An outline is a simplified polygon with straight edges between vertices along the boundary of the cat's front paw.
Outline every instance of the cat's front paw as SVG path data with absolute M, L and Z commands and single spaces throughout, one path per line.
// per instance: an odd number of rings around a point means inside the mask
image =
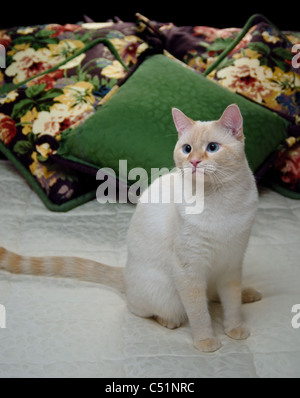
M 214 337 L 210 338 L 209 338 L 202 340 L 198 340 L 194 341 L 194 346 L 199 350 L 203 352 L 213 352 L 217 350 L 221 347 L 221 344 L 218 338 Z
M 240 326 L 224 332 L 231 338 L 237 340 L 243 340 L 248 338 L 250 334 L 250 332 L 246 326 L 242 325 Z

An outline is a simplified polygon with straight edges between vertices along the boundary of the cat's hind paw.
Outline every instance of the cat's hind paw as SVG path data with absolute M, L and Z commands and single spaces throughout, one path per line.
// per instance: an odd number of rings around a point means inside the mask
M 252 303 L 258 301 L 262 299 L 262 294 L 253 288 L 249 287 L 248 288 L 244 288 L 242 291 L 242 303 Z
M 243 340 L 248 338 L 250 334 L 248 328 L 242 325 L 238 327 L 237 327 L 225 332 L 229 337 L 235 340 Z
M 167 328 L 171 329 L 175 329 L 181 326 L 181 324 L 180 322 L 168 321 L 164 319 L 163 318 L 158 316 L 154 316 L 153 318 L 161 325 Z
M 199 350 L 203 352 L 212 352 L 216 351 L 221 347 L 221 343 L 218 338 L 214 337 L 210 338 L 206 338 L 208 339 L 194 341 L 194 346 Z

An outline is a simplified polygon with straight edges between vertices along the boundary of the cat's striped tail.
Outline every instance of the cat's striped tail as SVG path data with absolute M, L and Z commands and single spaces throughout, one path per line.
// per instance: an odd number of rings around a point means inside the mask
M 113 288 L 123 293 L 125 290 L 123 267 L 115 267 L 109 266 L 90 260 L 74 257 L 30 257 L 18 255 L 0 247 L 0 269 L 16 274 L 25 274 L 30 275 L 55 277 L 70 278 L 88 282 L 99 283 Z

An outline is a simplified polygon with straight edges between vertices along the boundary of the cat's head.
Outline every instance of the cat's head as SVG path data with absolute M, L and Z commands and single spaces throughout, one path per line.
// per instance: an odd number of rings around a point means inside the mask
M 245 158 L 244 147 L 243 119 L 238 106 L 235 103 L 226 108 L 219 120 L 206 122 L 196 121 L 191 119 L 178 109 L 173 108 L 172 112 L 175 125 L 178 132 L 178 141 L 175 147 L 174 154 L 175 165 L 183 171 L 187 170 L 196 173 L 204 172 L 204 174 L 210 180 L 214 177 L 214 182 L 228 178 L 240 166 Z

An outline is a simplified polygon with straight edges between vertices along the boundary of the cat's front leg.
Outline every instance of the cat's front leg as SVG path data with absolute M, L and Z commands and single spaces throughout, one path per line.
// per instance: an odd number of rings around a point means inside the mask
M 191 264 L 182 266 L 179 261 L 176 261 L 176 265 L 174 267 L 174 277 L 177 289 L 186 312 L 190 323 L 193 338 L 194 346 L 198 349 L 204 352 L 212 352 L 218 350 L 221 345 L 219 339 L 215 336 L 212 328 L 211 319 L 209 312 L 205 280 L 199 276 L 199 269 Z
M 232 278 L 233 279 L 219 281 L 217 287 L 221 302 L 223 307 L 224 317 L 224 330 L 227 335 L 232 338 L 238 340 L 246 339 L 250 334 L 248 329 L 243 323 L 241 310 L 242 298 L 241 279 L 238 275 Z

